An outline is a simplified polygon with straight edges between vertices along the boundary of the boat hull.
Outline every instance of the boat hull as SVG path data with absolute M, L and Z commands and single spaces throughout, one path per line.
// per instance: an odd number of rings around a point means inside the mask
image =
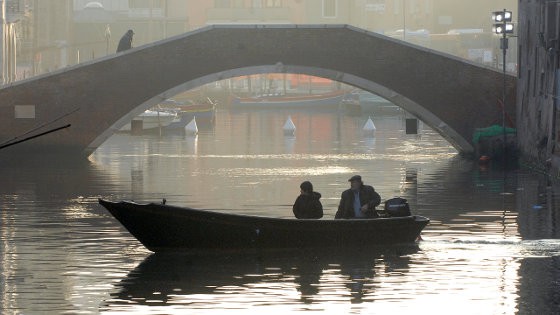
M 166 131 L 183 131 L 186 125 L 192 121 L 195 117 L 198 126 L 207 129 L 212 129 L 215 125 L 215 119 L 216 107 L 215 103 L 209 102 L 210 103 L 199 104 L 181 105 L 177 105 L 173 108 L 177 111 L 177 118 L 173 121 L 167 126 L 165 128 Z
M 171 124 L 176 117 L 176 115 L 171 113 L 165 112 L 159 112 L 148 110 L 143 113 L 139 115 L 132 120 L 142 120 L 142 130 L 150 130 L 158 128 L 164 128 Z M 132 125 L 130 122 L 120 129 L 120 131 L 131 131 Z
M 401 108 L 387 100 L 375 94 L 365 91 L 353 91 L 352 93 L 348 93 L 345 98 L 341 102 L 341 108 L 345 110 L 348 114 L 354 115 L 369 114 L 398 114 L 401 112 Z
M 167 126 L 165 128 L 166 131 L 171 130 L 171 131 L 175 130 L 179 130 L 183 131 L 186 125 L 191 122 L 193 118 L 196 118 L 196 121 L 199 127 L 214 127 L 215 123 L 215 111 L 213 108 L 212 110 L 196 112 L 180 112 L 177 119 Z
M 344 98 L 348 91 L 339 90 L 330 93 L 313 95 L 275 96 L 247 97 L 244 98 L 240 97 L 234 97 L 231 102 L 232 108 L 307 108 L 338 109 L 340 103 Z
M 131 202 L 111 202 L 99 199 L 99 203 L 105 207 L 122 225 L 148 249 L 155 252 L 197 249 L 237 249 L 260 248 L 309 248 L 342 247 L 397 244 L 414 242 L 430 220 L 421 216 L 390 218 L 335 220 L 308 220 L 273 218 L 215 212 L 158 204 L 139 204 Z

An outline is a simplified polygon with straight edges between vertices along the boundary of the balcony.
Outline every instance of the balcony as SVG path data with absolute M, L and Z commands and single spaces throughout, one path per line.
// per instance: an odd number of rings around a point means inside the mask
M 207 20 L 209 23 L 214 22 L 233 22 L 238 23 L 259 21 L 273 23 L 291 23 L 291 12 L 290 8 L 213 8 L 207 10 Z

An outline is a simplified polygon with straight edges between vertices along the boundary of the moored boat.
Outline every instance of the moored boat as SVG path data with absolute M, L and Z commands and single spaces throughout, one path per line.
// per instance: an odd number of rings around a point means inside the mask
M 164 110 L 175 112 L 177 115 L 176 119 L 171 122 L 165 129 L 168 131 L 177 130 L 183 130 L 184 127 L 195 118 L 200 127 L 213 127 L 215 123 L 216 102 L 208 98 L 205 100 L 196 102 L 191 100 L 187 100 L 182 102 L 171 100 L 158 105 L 158 107 Z
M 203 249 L 240 249 L 263 248 L 309 248 L 344 247 L 413 243 L 418 237 L 425 226 L 429 223 L 429 219 L 421 216 L 392 217 L 369 219 L 336 219 L 309 220 L 263 217 L 202 210 L 154 203 L 142 204 L 127 201 L 113 202 L 99 199 L 99 203 L 107 209 L 122 225 L 148 249 L 155 252 Z
M 347 90 L 336 90 L 327 93 L 317 94 L 293 95 L 286 94 L 282 95 L 265 95 L 250 97 L 240 97 L 236 96 L 232 98 L 231 103 L 232 108 L 304 108 L 309 107 L 325 109 L 333 108 L 334 109 L 338 109 L 340 103 L 348 92 Z
M 341 108 L 350 114 L 360 115 L 363 114 L 397 114 L 401 112 L 401 108 L 387 100 L 377 95 L 364 90 L 354 90 L 345 97 L 341 102 Z
M 396 113 L 400 113 L 401 109 L 396 105 L 385 99 L 375 94 L 365 91 L 359 91 L 358 94 L 359 105 L 361 109 L 362 113 Z
M 176 114 L 171 112 L 155 110 L 146 110 L 141 114 L 134 118 L 132 122 L 127 124 L 120 129 L 120 131 L 131 131 L 133 123 L 137 121 L 141 121 L 141 130 L 148 130 L 167 127 L 169 125 L 177 118 Z

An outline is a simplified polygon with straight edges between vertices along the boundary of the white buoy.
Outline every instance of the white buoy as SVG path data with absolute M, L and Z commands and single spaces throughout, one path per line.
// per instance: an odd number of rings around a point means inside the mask
M 288 135 L 284 136 L 284 145 L 285 153 L 289 154 L 293 154 L 294 152 L 296 140 L 296 137 L 294 136 L 292 136 Z
M 192 117 L 194 118 L 185 126 L 185 133 L 188 135 L 195 135 L 199 132 L 198 131 L 196 120 L 196 117 Z
M 376 128 L 371 118 L 372 117 L 369 117 L 364 126 L 363 129 L 364 134 L 367 135 L 373 136 L 375 134 Z
M 289 116 L 286 122 L 283 127 L 284 135 L 291 136 L 293 136 L 295 133 L 296 128 L 291 118 L 291 116 Z

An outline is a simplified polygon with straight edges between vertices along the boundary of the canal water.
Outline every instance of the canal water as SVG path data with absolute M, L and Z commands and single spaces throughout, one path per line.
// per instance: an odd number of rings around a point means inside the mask
M 351 116 L 335 112 L 266 110 L 238 111 L 218 110 L 215 127 L 203 128 L 197 136 L 178 134 L 114 135 L 85 162 L 15 158 L 0 165 L 2 180 L 0 187 L 0 314 L 245 314 L 252 312 L 275 314 L 498 314 L 559 314 L 560 306 L 560 194 L 558 186 L 541 175 L 524 168 L 505 171 L 498 167 L 482 166 L 460 157 L 440 135 L 421 123 L 417 135 L 405 134 L 404 114 L 372 115 L 377 130 L 374 136 L 364 134 L 362 128 L 369 116 Z M 334 218 L 341 192 L 349 187 L 348 178 L 357 173 L 386 199 L 396 196 L 407 198 L 414 213 L 432 219 L 416 246 L 399 246 L 358 251 L 340 249 L 324 252 L 288 250 L 244 253 L 214 252 L 161 255 L 149 252 L 97 203 L 98 198 L 158 202 L 165 198 L 169 204 L 227 212 L 290 218 L 301 181 L 310 180 L 321 194 L 326 218 Z M 285 136 L 281 128 L 290 115 L 297 128 L 294 136 Z

